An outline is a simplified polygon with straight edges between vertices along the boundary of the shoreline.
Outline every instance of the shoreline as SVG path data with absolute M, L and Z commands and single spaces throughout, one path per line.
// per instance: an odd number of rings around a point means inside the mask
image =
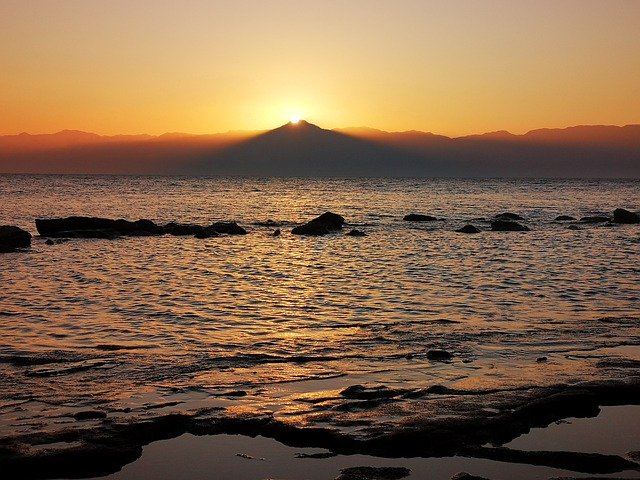
M 287 446 L 299 448 L 323 448 L 340 455 L 362 454 L 388 458 L 458 456 L 538 465 L 595 474 L 607 474 L 640 467 L 638 463 L 620 456 L 592 453 L 523 451 L 502 447 L 486 447 L 488 443 L 503 445 L 535 427 L 543 427 L 570 417 L 597 417 L 601 406 L 640 405 L 640 380 L 634 379 L 626 382 L 593 382 L 570 386 L 541 388 L 527 394 L 512 392 L 511 405 L 504 413 L 493 416 L 484 411 L 466 412 L 467 416 L 436 418 L 422 418 L 419 425 L 415 419 L 389 431 L 373 434 L 368 439 L 356 437 L 340 430 L 322 427 L 300 427 L 266 414 L 256 415 L 245 412 L 227 416 L 221 409 L 205 409 L 190 413 L 172 413 L 141 421 L 117 421 L 110 418 L 87 420 L 84 428 L 73 428 L 50 434 L 23 435 L 0 440 L 0 467 L 6 471 L 21 472 L 21 478 L 35 479 L 92 477 L 113 473 L 141 457 L 144 446 L 156 441 L 175 438 L 187 433 L 194 435 L 236 434 L 271 438 Z M 442 396 L 469 396 L 469 392 L 442 392 Z M 491 394 L 484 393 L 482 397 L 490 399 Z

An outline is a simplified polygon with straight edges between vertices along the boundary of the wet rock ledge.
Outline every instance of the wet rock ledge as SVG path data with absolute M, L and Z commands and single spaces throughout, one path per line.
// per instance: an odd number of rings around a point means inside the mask
M 276 418 L 271 412 L 235 413 L 216 408 L 209 408 L 148 418 L 121 419 L 94 415 L 86 424 L 51 433 L 28 433 L 0 438 L 0 471 L 20 472 L 20 478 L 31 479 L 58 478 L 77 478 L 103 475 L 114 472 L 140 457 L 143 446 L 153 441 L 172 438 L 188 433 L 195 435 L 226 434 L 260 435 L 275 439 L 288 446 L 325 448 L 336 454 L 367 454 L 390 458 L 404 457 L 461 456 L 552 467 L 593 474 L 608 474 L 640 468 L 634 457 L 628 459 L 615 455 L 561 451 L 528 451 L 499 447 L 487 447 L 486 444 L 503 445 L 533 427 L 544 427 L 563 418 L 597 416 L 600 405 L 640 404 L 640 380 L 589 382 L 576 385 L 543 387 L 512 391 L 507 402 L 502 396 L 500 413 L 493 413 L 477 408 L 478 403 L 491 404 L 491 392 L 462 391 L 424 392 L 427 398 L 471 397 L 461 416 L 420 415 L 409 417 L 392 429 L 371 429 L 366 436 L 353 435 L 338 428 L 303 425 Z M 374 401 L 392 402 L 398 395 L 407 399 L 405 393 L 382 387 L 369 388 L 357 385 L 341 391 L 340 398 L 350 402 L 364 398 Z M 358 474 L 368 473 L 400 475 L 407 472 L 360 470 L 345 473 Z

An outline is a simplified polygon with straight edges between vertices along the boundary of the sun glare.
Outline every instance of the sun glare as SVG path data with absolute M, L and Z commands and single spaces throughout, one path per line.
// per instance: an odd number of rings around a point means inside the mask
M 295 124 L 296 124 L 300 121 L 300 117 L 296 115 L 292 115 L 290 118 L 290 123 Z

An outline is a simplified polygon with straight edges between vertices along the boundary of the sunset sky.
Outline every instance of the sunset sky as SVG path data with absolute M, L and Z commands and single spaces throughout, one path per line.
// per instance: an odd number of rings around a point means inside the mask
M 386 130 L 423 130 L 452 136 L 503 129 L 519 133 L 535 128 L 590 124 L 640 124 L 640 1 L 605 0 L 459 1 L 396 0 L 196 1 L 1 0 L 0 5 L 0 134 L 55 132 L 62 129 L 79 129 L 103 134 L 184 132 L 201 133 L 275 128 L 294 114 L 327 128 L 365 125 Z

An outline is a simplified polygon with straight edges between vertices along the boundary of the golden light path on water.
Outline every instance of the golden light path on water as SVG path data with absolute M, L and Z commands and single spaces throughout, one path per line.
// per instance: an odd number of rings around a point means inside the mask
M 69 414 L 89 408 L 105 410 L 113 418 L 147 418 L 168 411 L 187 411 L 206 406 L 222 406 L 230 412 L 268 412 L 296 425 L 330 425 L 364 436 L 370 427 L 392 428 L 413 415 L 452 415 L 458 407 L 455 402 L 445 403 L 407 397 L 371 410 L 341 410 L 340 390 L 358 384 L 415 390 L 441 385 L 458 389 L 507 389 L 628 376 L 630 365 L 640 360 L 637 304 L 640 293 L 637 281 L 638 226 L 584 226 L 578 231 L 552 221 L 559 213 L 579 216 L 610 211 L 639 196 L 639 182 L 448 180 L 265 180 L 115 177 L 4 176 L 0 178 L 0 222 L 22 226 L 35 233 L 33 219 L 74 214 L 201 223 L 233 219 L 248 228 L 250 234 L 201 240 L 190 237 L 136 237 L 113 240 L 71 240 L 50 246 L 35 237 L 31 252 L 1 257 L 0 388 L 0 424 L 4 435 L 60 429 L 75 425 Z M 355 238 L 340 234 L 305 239 L 289 234 L 292 226 L 328 210 L 343 214 L 350 225 L 367 232 L 367 237 Z M 486 228 L 485 219 L 504 211 L 516 211 L 533 230 L 527 233 L 484 232 L 477 235 L 460 235 L 452 231 L 469 221 Z M 442 219 L 422 225 L 401 221 L 408 212 L 430 213 Z M 426 353 L 440 348 L 454 355 L 451 362 L 432 361 Z M 258 225 L 270 218 L 279 224 L 283 234 L 272 238 L 272 227 Z M 241 390 L 243 396 L 224 396 Z

